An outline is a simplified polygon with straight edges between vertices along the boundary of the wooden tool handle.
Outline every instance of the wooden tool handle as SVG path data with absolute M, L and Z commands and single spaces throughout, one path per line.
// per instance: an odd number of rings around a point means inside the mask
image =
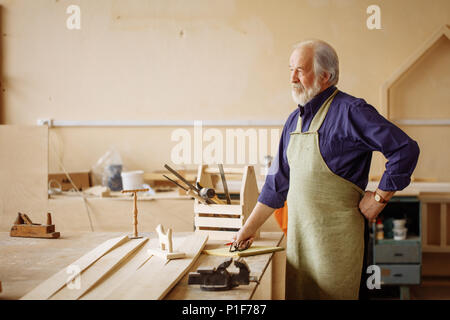
M 137 192 L 145 192 L 150 190 L 147 188 L 146 189 L 141 189 L 127 190 L 123 190 L 120 192 L 124 193 Z
M 216 204 L 227 204 L 221 200 L 216 196 L 218 195 L 213 196 L 215 197 L 209 198 L 211 200 Z
M 202 198 L 191 189 L 189 189 L 186 193 L 186 195 L 188 195 L 192 197 L 193 197 L 199 201 L 203 204 L 207 204 L 206 200 Z
M 49 211 L 47 214 L 47 225 L 51 225 L 52 223 L 51 213 Z

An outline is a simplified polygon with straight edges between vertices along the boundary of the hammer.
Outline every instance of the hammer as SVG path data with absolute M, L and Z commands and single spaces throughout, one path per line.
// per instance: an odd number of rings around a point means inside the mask
M 202 186 L 198 183 L 197 182 L 197 186 L 200 190 L 199 194 L 204 200 L 209 199 L 215 203 L 216 204 L 226 204 L 218 198 L 213 188 L 208 188 L 200 187 Z

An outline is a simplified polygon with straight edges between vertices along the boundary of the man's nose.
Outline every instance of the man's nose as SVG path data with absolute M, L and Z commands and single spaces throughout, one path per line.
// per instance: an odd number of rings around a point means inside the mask
M 299 82 L 298 73 L 298 72 L 295 68 L 292 72 L 291 70 L 291 83 L 297 83 Z

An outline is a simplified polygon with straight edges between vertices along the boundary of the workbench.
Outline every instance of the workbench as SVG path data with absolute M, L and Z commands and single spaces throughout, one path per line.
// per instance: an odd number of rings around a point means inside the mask
M 108 239 L 124 235 L 124 232 L 63 232 L 60 239 L 19 238 L 10 237 L 8 232 L 0 232 L 0 280 L 2 284 L 3 290 L 0 294 L 0 299 L 19 299 L 38 285 Z M 168 300 L 202 300 L 217 299 L 234 300 L 263 299 L 284 299 L 285 277 L 285 251 L 260 255 L 243 258 L 248 264 L 252 274 L 259 279 L 259 284 L 252 282 L 248 285 L 243 285 L 228 291 L 208 292 L 201 290 L 198 285 L 187 285 L 188 273 L 177 284 L 164 298 Z M 285 238 L 283 232 L 261 232 L 261 239 L 255 241 L 253 245 L 276 246 L 285 246 Z M 196 272 L 198 267 L 216 267 L 227 258 L 223 257 L 201 254 L 188 272 Z M 213 249 L 224 245 L 224 241 L 208 240 L 205 249 Z M 192 233 L 191 232 L 174 233 L 174 244 Z M 149 237 L 151 241 L 156 241 L 156 233 L 140 233 Z M 230 266 L 229 271 L 235 271 Z

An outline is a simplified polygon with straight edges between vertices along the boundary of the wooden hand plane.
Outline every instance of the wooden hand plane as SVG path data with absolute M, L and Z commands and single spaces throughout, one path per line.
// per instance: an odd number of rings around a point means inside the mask
M 51 214 L 47 212 L 47 224 L 45 225 L 34 223 L 31 220 L 26 214 L 19 212 L 14 224 L 11 229 L 10 234 L 11 237 L 21 237 L 42 238 L 46 238 L 55 239 L 60 237 L 60 232 L 55 232 L 55 226 L 56 225 L 52 224 Z

